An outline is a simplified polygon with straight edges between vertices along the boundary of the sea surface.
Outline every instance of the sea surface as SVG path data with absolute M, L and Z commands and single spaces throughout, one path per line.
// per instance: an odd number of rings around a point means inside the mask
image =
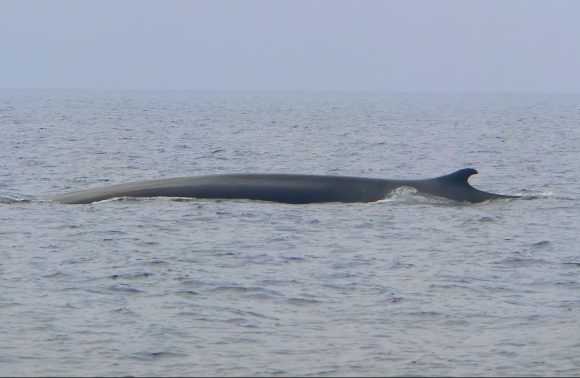
M 442 375 L 483 376 L 580 376 L 580 95 L 518 94 L 431 94 L 310 92 L 74 91 L 0 91 L 0 375 L 166 376 L 185 375 L 230 376 Z M 494 201 L 471 205 L 425 196 L 403 188 L 378 203 L 293 205 L 242 200 L 148 199 L 117 199 L 86 205 L 64 205 L 47 201 L 46 197 L 67 191 L 138 180 L 222 173 L 302 173 L 390 178 L 430 178 L 468 167 L 480 172 L 469 181 L 479 189 L 498 193 L 523 195 L 523 199 Z

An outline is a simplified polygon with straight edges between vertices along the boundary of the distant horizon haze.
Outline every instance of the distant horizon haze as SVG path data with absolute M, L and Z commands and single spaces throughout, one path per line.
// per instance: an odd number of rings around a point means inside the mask
M 118 88 L 72 87 L 66 88 L 46 87 L 42 88 L 28 87 L 22 87 L 18 88 L 0 88 L 0 91 L 7 92 L 13 91 L 32 92 L 44 91 L 63 92 L 101 92 L 172 92 L 229 93 L 240 93 L 244 92 L 251 93 L 329 93 L 374 93 L 407 95 L 436 94 L 447 95 L 508 95 L 580 95 L 580 90 L 577 92 L 553 91 L 540 92 L 538 91 L 521 92 L 513 91 L 498 91 L 434 90 L 401 91 L 389 90 L 371 90 L 349 89 L 237 89 L 233 88 L 215 89 L 191 88 Z
M 24 0 L 0 1 L 0 89 L 260 91 L 336 91 L 414 93 L 580 93 L 580 1 L 491 0 L 455 1 L 388 1 L 304 0 L 282 1 L 250 0 L 150 1 L 85 1 L 57 0 L 48 2 Z

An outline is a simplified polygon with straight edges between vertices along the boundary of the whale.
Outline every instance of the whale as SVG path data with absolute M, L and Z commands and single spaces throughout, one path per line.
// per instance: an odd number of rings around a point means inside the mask
M 342 176 L 307 175 L 301 174 L 222 174 L 151 180 L 119 184 L 70 192 L 50 197 L 50 201 L 66 204 L 86 204 L 121 197 L 167 197 L 209 199 L 242 199 L 294 204 L 323 203 L 327 202 L 360 203 L 375 202 L 386 199 L 396 188 L 411 187 L 424 194 L 448 199 L 459 202 L 478 203 L 490 200 L 518 197 L 485 192 L 472 187 L 468 182 L 469 177 L 478 173 L 474 168 L 465 168 L 444 176 L 426 179 L 388 179 Z

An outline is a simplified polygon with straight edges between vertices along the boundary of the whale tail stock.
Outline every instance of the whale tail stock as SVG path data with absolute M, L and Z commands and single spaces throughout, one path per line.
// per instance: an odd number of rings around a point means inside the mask
M 418 182 L 416 188 L 420 191 L 432 195 L 449 199 L 460 202 L 464 202 L 477 203 L 493 199 L 508 198 L 518 198 L 515 196 L 510 196 L 491 193 L 479 190 L 471 186 L 468 181 L 472 175 L 478 174 L 478 171 L 472 168 L 465 168 L 450 174 Z

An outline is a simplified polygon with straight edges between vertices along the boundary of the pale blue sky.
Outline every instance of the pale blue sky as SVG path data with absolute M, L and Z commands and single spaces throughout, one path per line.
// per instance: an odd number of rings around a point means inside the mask
M 580 1 L 436 0 L 415 1 L 267 0 L 202 0 L 198 1 L 102 0 L 46 1 L 0 0 L 0 88 L 206 89 L 225 90 L 336 90 L 510 92 L 580 92 Z

